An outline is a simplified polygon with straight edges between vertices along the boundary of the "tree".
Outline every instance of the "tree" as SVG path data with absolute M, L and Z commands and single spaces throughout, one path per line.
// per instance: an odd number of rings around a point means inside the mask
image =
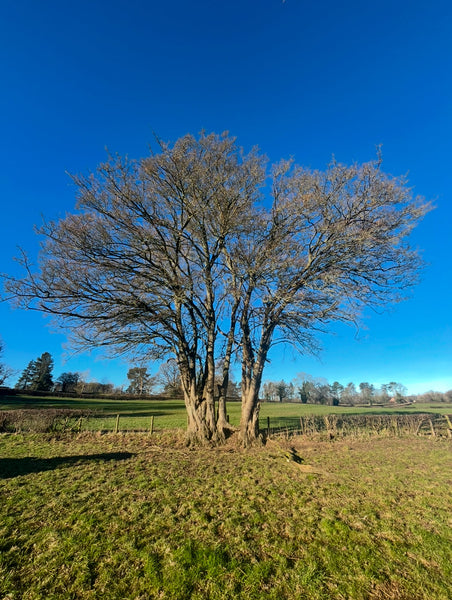
M 64 372 L 56 379 L 56 383 L 61 384 L 61 392 L 75 392 L 80 379 L 80 374 L 77 372 Z
M 16 389 L 39 391 L 48 391 L 52 389 L 53 385 L 52 373 L 53 365 L 53 360 L 51 356 L 48 352 L 45 352 L 35 360 L 30 361 L 22 373 L 15 386 Z
M 304 404 L 308 403 L 309 399 L 309 391 L 310 383 L 307 381 L 303 381 L 301 385 L 298 389 L 298 393 L 300 400 L 300 402 Z
M 253 231 L 235 253 L 234 265 L 243 282 L 243 302 L 241 315 L 242 407 L 241 435 L 245 444 L 258 436 L 259 391 L 264 369 L 271 346 L 277 342 L 290 342 L 302 352 L 316 350 L 315 332 L 327 330 L 331 322 L 355 323 L 365 306 L 382 306 L 402 299 L 407 288 L 415 283 L 421 262 L 416 251 L 409 247 L 407 236 L 430 207 L 418 199 L 414 199 L 404 180 L 393 178 L 383 173 L 380 160 L 366 164 L 346 166 L 333 162 L 325 172 L 309 171 L 283 161 L 272 170 L 272 208 L 263 217 L 254 219 Z
M 28 363 L 28 364 L 22 373 L 19 379 L 15 384 L 15 388 L 20 390 L 20 389 L 24 390 L 31 389 L 31 384 L 32 384 L 36 369 L 35 363 L 34 359 Z
M 342 398 L 343 403 L 350 404 L 354 404 L 358 398 L 358 394 L 354 383 L 353 382 L 349 382 L 344 388 L 341 395 L 341 400 Z
M 373 385 L 368 383 L 369 382 L 363 382 L 359 384 L 359 385 L 362 401 L 371 405 L 373 404 L 373 400 L 375 392 L 374 386 Z
M 53 367 L 53 360 L 49 352 L 45 352 L 34 361 L 34 367 L 32 375 L 32 379 L 30 389 L 36 391 L 48 391 L 52 389 L 53 385 L 52 373 Z
M 130 382 L 127 392 L 131 394 L 135 394 L 140 395 L 152 393 L 151 392 L 154 385 L 154 380 L 148 372 L 146 367 L 133 367 L 128 370 L 127 377 Z
M 429 207 L 413 198 L 404 181 L 383 174 L 380 161 L 347 167 L 333 162 L 325 172 L 309 171 L 286 161 L 274 166 L 267 178 L 265 159 L 254 150 L 246 156 L 228 135 L 201 134 L 198 140 L 187 134 L 172 146 L 159 142 L 159 152 L 137 162 L 112 157 L 89 177 L 74 177 L 78 192 L 78 212 L 59 221 L 46 223 L 39 230 L 45 239 L 37 272 L 23 252 L 21 260 L 27 274 L 21 280 L 6 276 L 6 288 L 20 306 L 47 312 L 71 332 L 73 343 L 84 348 L 96 345 L 109 347 L 115 352 L 176 361 L 188 416 L 188 438 L 193 441 L 222 440 L 227 432 L 226 399 L 232 357 L 241 361 L 242 412 L 240 437 L 246 446 L 258 437 L 259 393 L 270 348 L 277 342 L 291 343 L 304 353 L 317 350 L 316 332 L 326 331 L 333 321 L 355 323 L 364 305 L 383 305 L 401 298 L 403 289 L 414 283 L 421 260 L 407 242 L 407 236 Z M 218 385 L 215 366 L 219 359 L 223 360 L 222 380 Z M 217 412 L 215 387 L 219 389 Z
M 0 363 L 0 386 L 2 386 L 5 382 L 8 379 L 13 375 L 14 371 L 4 363 Z M 4 346 L 2 341 L 0 338 L 0 356 L 2 356 L 4 350 Z
M 339 382 L 335 381 L 330 387 L 333 405 L 339 405 L 341 396 L 344 390 L 344 386 L 339 383 Z
M 318 381 L 317 382 L 310 379 L 307 379 L 302 382 L 298 389 L 298 393 L 301 403 L 306 404 L 306 403 L 313 404 L 322 404 L 326 402 L 323 396 L 326 389 L 326 385 Z
M 170 359 L 160 365 L 159 369 L 156 376 L 156 383 L 162 386 L 164 393 L 171 397 L 178 397 L 183 396 L 183 391 L 182 389 L 180 372 L 177 363 L 174 359 Z
M 262 393 L 263 397 L 266 402 L 272 402 L 278 399 L 277 394 L 276 384 L 272 381 L 265 381 L 263 384 L 262 389 Z
M 405 396 L 406 392 L 406 388 L 403 384 L 395 382 L 390 382 L 387 386 L 388 391 L 396 400 L 401 401 L 404 396 Z
M 383 402 L 388 402 L 390 398 L 389 387 L 388 389 L 388 384 L 382 384 L 380 389 L 381 391 L 381 398 Z
M 283 402 L 283 401 L 287 396 L 287 386 L 286 381 L 282 380 L 276 384 L 276 389 L 278 400 L 279 402 Z

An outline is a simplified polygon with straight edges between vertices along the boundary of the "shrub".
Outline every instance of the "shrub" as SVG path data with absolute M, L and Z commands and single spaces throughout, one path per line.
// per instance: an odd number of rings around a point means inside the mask
M 22 431 L 40 433 L 51 433 L 60 432 L 79 431 L 83 420 L 93 415 L 93 411 L 87 410 L 53 409 L 26 409 L 22 410 L 0 411 L 0 432 L 17 432 Z

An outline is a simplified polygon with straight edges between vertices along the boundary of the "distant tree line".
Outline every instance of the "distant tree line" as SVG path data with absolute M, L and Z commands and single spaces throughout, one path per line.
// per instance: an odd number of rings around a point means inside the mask
M 367 382 L 362 382 L 356 385 L 352 381 L 345 386 L 336 381 L 331 384 L 324 380 L 311 378 L 303 379 L 298 378 L 289 382 L 282 380 L 278 382 L 270 381 L 264 382 L 262 389 L 262 400 L 266 402 L 299 402 L 304 404 L 345 405 L 364 405 L 384 404 L 392 402 L 401 403 L 414 400 L 423 401 L 452 402 L 452 390 L 444 393 L 436 392 L 428 392 L 424 394 L 415 396 L 407 396 L 407 390 L 403 384 L 393 381 L 377 387 Z
M 127 372 L 128 386 L 116 386 L 112 383 L 106 382 L 88 381 L 84 373 L 74 372 L 64 372 L 54 379 L 52 373 L 55 364 L 50 353 L 45 352 L 38 358 L 29 362 L 14 386 L 16 390 L 44 392 L 52 392 L 73 393 L 79 395 L 86 395 L 107 394 L 139 396 L 157 394 L 173 398 L 182 397 L 183 393 L 178 369 L 175 361 L 171 359 L 161 364 L 159 370 L 153 377 L 145 366 L 131 366 Z M 231 379 L 228 385 L 227 394 L 230 399 L 240 399 L 240 386 Z M 0 376 L 3 371 L 0 364 Z M 5 375 L 10 372 L 5 368 Z M 0 377 L 0 385 L 4 382 Z M 220 375 L 217 380 L 220 382 Z M 217 367 L 221 369 L 221 364 Z
M 183 397 L 180 374 L 174 359 L 162 363 L 155 375 L 151 375 L 146 366 L 131 366 L 127 372 L 128 386 L 116 386 L 112 383 L 106 382 L 88 381 L 84 373 L 74 372 L 64 372 L 54 379 L 52 374 L 54 363 L 51 353 L 45 352 L 40 357 L 29 362 L 15 385 L 15 389 L 24 391 L 73 393 L 79 395 L 89 395 L 106 394 L 140 396 L 159 394 L 172 398 Z M 444 393 L 431 391 L 415 396 L 407 396 L 407 389 L 403 384 L 393 381 L 377 387 L 368 382 L 361 382 L 357 385 L 351 381 L 345 386 L 336 381 L 330 384 L 324 379 L 312 377 L 306 374 L 301 374 L 291 381 L 265 381 L 262 387 L 261 402 L 296 402 L 305 404 L 342 405 L 367 405 L 408 402 L 414 400 L 421 402 L 452 402 L 452 389 Z M 230 378 L 228 383 L 227 396 L 230 400 L 240 400 L 241 384 Z M 0 362 L 0 386 L 6 378 L 13 372 Z M 222 380 L 221 375 L 222 365 L 221 360 L 217 365 L 216 383 L 220 388 Z M 0 356 L 3 347 L 0 340 Z

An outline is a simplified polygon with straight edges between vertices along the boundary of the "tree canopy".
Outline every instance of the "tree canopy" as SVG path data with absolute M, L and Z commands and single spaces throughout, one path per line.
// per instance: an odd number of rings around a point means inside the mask
M 143 358 L 175 358 L 188 414 L 188 437 L 194 440 L 221 440 L 227 431 L 225 397 L 231 364 L 234 359 L 242 364 L 242 408 L 241 437 L 246 444 L 258 435 L 259 393 L 268 352 L 276 340 L 291 343 L 304 353 L 317 348 L 316 332 L 327 330 L 332 321 L 355 323 L 365 305 L 382 305 L 402 299 L 407 288 L 414 284 L 422 260 L 408 242 L 409 234 L 430 207 L 420 199 L 414 198 L 404 179 L 391 177 L 382 171 L 381 161 L 347 166 L 333 161 L 324 172 L 311 171 L 284 160 L 268 169 L 266 160 L 255 148 L 247 155 L 229 135 L 202 134 L 197 138 L 188 134 L 172 145 L 160 142 L 158 151 L 137 162 L 111 156 L 93 175 L 73 177 L 78 190 L 77 212 L 57 221 L 46 222 L 39 230 L 44 239 L 38 270 L 23 253 L 21 260 L 26 272 L 24 279 L 6 278 L 6 287 L 20 306 L 47 312 L 71 332 L 72 342 L 80 347 L 105 346 L 116 352 Z M 220 359 L 223 370 L 219 381 L 214 367 Z
M 52 375 L 53 365 L 53 359 L 49 352 L 45 352 L 35 360 L 30 361 L 22 373 L 15 386 L 16 389 L 20 389 L 36 391 L 48 391 L 52 389 L 53 385 L 53 379 Z
M 126 391 L 131 394 L 142 395 L 151 393 L 153 387 L 155 382 L 151 375 L 147 371 L 147 367 L 132 367 L 128 369 L 127 377 L 130 383 Z

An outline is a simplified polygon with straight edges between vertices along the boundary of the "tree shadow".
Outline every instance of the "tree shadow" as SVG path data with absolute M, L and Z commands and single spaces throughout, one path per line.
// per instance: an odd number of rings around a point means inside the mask
M 128 452 L 113 452 L 111 453 L 104 453 L 88 455 L 65 456 L 48 458 L 29 457 L 19 458 L 0 458 L 0 479 L 6 479 L 29 474 L 52 470 L 62 467 L 70 467 L 84 462 L 91 461 L 98 462 L 126 460 L 136 455 Z

